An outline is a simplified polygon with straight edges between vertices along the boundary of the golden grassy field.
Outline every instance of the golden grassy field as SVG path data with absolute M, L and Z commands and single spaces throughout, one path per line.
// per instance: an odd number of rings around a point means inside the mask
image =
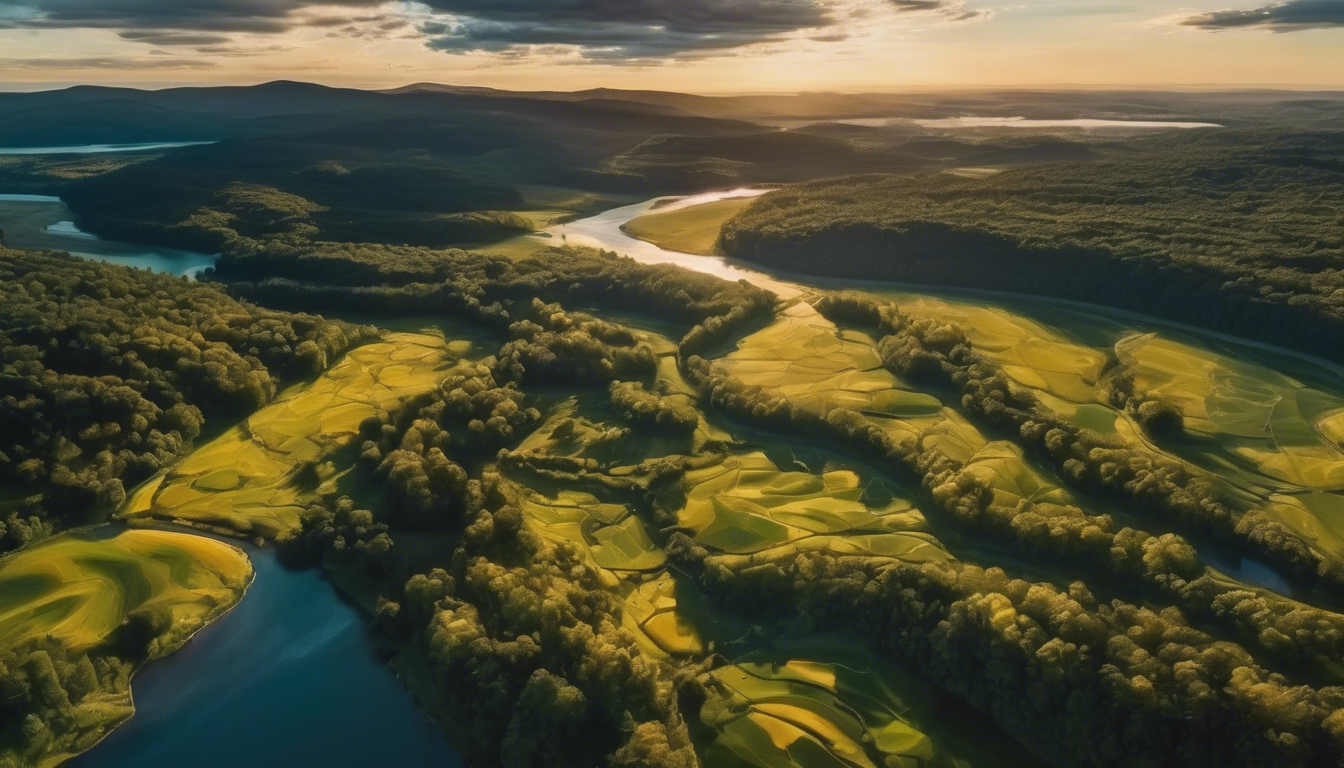
M 903 498 L 894 498 L 882 491 L 883 502 L 866 502 L 866 483 L 854 470 L 838 469 L 818 475 L 807 472 L 783 472 L 761 451 L 706 459 L 703 467 L 687 472 L 683 482 L 687 501 L 679 516 L 679 525 L 693 532 L 698 542 L 714 551 L 740 556 L 785 548 L 787 552 L 819 550 L 834 554 L 890 558 L 910 562 L 949 559 L 947 552 L 929 531 L 924 516 Z M 866 482 L 881 483 L 875 477 Z
M 881 768 L 943 764 L 932 740 L 907 720 L 907 708 L 885 677 L 866 665 L 853 647 L 842 649 L 848 663 L 782 654 L 758 654 L 759 658 L 721 667 L 708 674 L 710 690 L 718 695 L 702 709 L 701 718 L 718 734 L 706 755 L 715 765 L 771 768 L 802 765 L 820 768 Z
M 354 440 L 361 422 L 381 410 L 391 408 L 403 399 L 434 387 L 456 353 L 464 352 L 436 336 L 394 332 L 383 341 L 356 348 L 313 383 L 289 391 L 238 426 L 193 453 L 133 497 L 122 514 L 133 525 L 157 521 L 179 522 L 237 535 L 270 539 L 298 527 L 302 508 L 313 489 L 296 480 L 295 471 L 306 465 L 317 465 L 319 482 L 331 481 L 337 470 L 320 465 L 322 460 Z
M 77 653 L 102 643 L 135 609 L 168 609 L 173 617 L 172 629 L 156 641 L 151 656 L 160 656 L 173 651 L 193 633 L 238 602 L 251 578 L 252 568 L 245 554 L 236 547 L 205 537 L 155 530 L 128 530 L 108 539 L 95 539 L 72 532 L 27 548 L 0 563 L 0 645 L 15 646 L 35 637 L 50 637 Z
M 663 212 L 656 209 L 631 220 L 622 228 L 633 237 L 647 241 L 667 250 L 700 255 L 712 255 L 717 253 L 716 247 L 722 225 L 752 202 L 752 198 L 732 198 Z

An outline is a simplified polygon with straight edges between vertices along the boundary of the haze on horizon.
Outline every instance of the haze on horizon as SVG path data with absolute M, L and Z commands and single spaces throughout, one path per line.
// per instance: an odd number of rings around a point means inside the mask
M 383 2 L 379 0 L 0 0 L 0 89 L 29 90 L 88 83 L 155 87 L 179 84 L 247 84 L 282 78 L 367 88 L 392 87 L 422 80 L 517 89 L 652 88 L 710 93 L 728 92 L 980 87 L 1268 86 L 1310 88 L 1344 87 L 1344 0 L 1190 0 L 1180 8 L 1155 0 L 557 0 L 428 0 L 424 2 Z

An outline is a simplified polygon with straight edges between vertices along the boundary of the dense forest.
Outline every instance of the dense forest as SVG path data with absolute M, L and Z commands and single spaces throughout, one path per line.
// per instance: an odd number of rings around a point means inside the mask
M 1269 132 L 1219 131 L 1149 140 L 1140 154 L 1085 165 L 1061 163 L 1011 170 L 976 179 L 952 175 L 856 177 L 794 186 L 763 197 L 724 226 L 720 244 L 730 255 L 797 272 L 1048 295 L 1118 307 L 1293 346 L 1337 359 L 1344 344 L 1344 310 L 1339 265 L 1344 259 L 1344 233 L 1338 213 L 1344 204 L 1344 134 L 1337 132 Z
M 0 550 L 9 551 L 67 527 L 97 521 L 121 504 L 129 490 L 187 452 L 200 434 L 255 410 L 271 400 L 281 386 L 317 375 L 351 346 L 372 337 L 374 330 L 311 316 L 268 310 L 237 300 L 215 286 L 48 253 L 0 250 L 0 388 L 0 479 L 6 490 Z
M 571 191 L 574 201 L 560 207 L 572 213 L 597 212 L 602 197 L 690 192 L 726 185 L 798 182 L 856 172 L 906 172 L 953 167 L 1130 158 L 1148 151 L 1146 138 L 1096 136 L 1075 132 L 1052 136 L 949 133 L 899 121 L 889 126 L 860 126 L 828 122 L 850 116 L 928 116 L 966 109 L 966 104 L 919 97 L 843 97 L 715 99 L 646 92 L 612 92 L 580 100 L 557 94 L 517 94 L 425 88 L 372 92 L 279 82 L 245 88 L 164 89 L 160 91 L 90 88 L 30 94 L 0 94 L 0 134 L 25 144 L 137 141 L 193 141 L 197 146 L 109 155 L 0 156 L 0 181 L 8 191 L 58 195 L 69 205 L 82 229 L 105 237 L 210 252 L 245 250 L 248 239 L 282 238 L 442 247 L 495 242 L 534 228 L 528 212 L 550 208 L 533 190 L 539 185 Z M 1033 112 L 1053 107 L 1077 115 L 1128 113 L 1174 119 L 1217 108 L 1255 126 L 1282 114 L 1309 126 L 1338 113 L 1333 101 L 1272 104 L 1233 95 L 1184 113 L 1159 94 L 1063 99 L 1057 95 L 985 94 L 974 103 L 984 109 Z M 788 108 L 817 120 L 780 130 L 772 121 Z

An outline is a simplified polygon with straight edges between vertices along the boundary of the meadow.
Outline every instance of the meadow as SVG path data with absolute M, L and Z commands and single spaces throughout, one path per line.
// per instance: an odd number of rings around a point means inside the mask
M 18 681 L 12 678 L 16 661 L 51 670 L 60 695 L 48 693 L 42 704 L 42 738 L 16 754 L 0 744 L 0 761 L 20 760 L 35 766 L 54 766 L 92 746 L 134 713 L 129 681 L 135 667 L 146 660 L 163 657 L 177 650 L 196 632 L 228 611 L 241 599 L 253 576 L 248 556 L 234 546 L 199 536 L 156 530 L 127 530 L 112 534 L 103 531 L 66 533 L 0 560 L 0 647 L 5 648 L 3 670 L 10 691 Z
M 424 334 L 391 333 L 384 340 L 356 348 L 311 384 L 299 385 L 224 434 L 206 444 L 136 494 L 119 516 L 135 526 L 157 521 L 187 524 L 236 536 L 269 540 L 299 529 L 302 510 L 324 484 L 332 483 L 342 470 L 327 461 L 356 438 L 362 421 L 434 387 L 453 358 L 469 351 L 471 345 Z
M 623 226 L 624 231 L 636 238 L 647 241 L 666 249 L 684 253 L 707 255 L 717 253 L 719 233 L 723 223 L 744 209 L 751 201 L 747 198 L 731 198 L 667 211 L 653 210 L 635 218 Z

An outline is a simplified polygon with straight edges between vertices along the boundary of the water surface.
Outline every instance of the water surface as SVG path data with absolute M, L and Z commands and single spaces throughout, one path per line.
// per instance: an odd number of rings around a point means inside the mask
M 401 768 L 453 768 L 464 763 L 384 662 L 376 658 L 359 610 L 341 599 L 332 585 L 315 570 L 291 572 L 279 565 L 272 549 L 247 548 L 257 576 L 238 607 L 206 628 L 174 655 L 150 663 L 133 678 L 136 715 L 93 749 L 67 764 L 79 768 L 236 768 L 240 766 L 397 766 Z
M 190 277 L 213 265 L 219 256 L 178 249 L 106 240 L 78 228 L 68 207 L 57 197 L 23 194 L 0 194 L 0 228 L 3 232 L 5 246 L 22 249 L 65 251 L 80 257 L 176 275 Z
M 204 141 L 192 141 L 188 142 L 160 142 L 113 144 L 95 144 L 29 147 L 0 147 L 0 155 L 37 155 L 60 154 L 97 154 L 147 151 L 211 144 L 216 142 Z

